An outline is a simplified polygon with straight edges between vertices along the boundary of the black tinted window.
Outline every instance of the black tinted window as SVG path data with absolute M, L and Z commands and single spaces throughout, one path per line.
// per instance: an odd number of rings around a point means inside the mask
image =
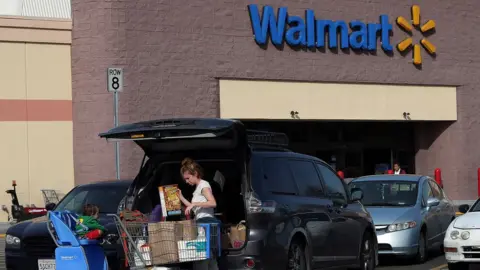
M 297 187 L 293 179 L 293 177 L 287 162 L 282 159 L 267 159 L 263 162 L 264 182 L 264 187 L 267 192 L 273 192 L 287 194 L 298 194 Z
M 58 211 L 62 211 L 67 210 L 81 214 L 84 204 L 93 204 L 98 206 L 101 213 L 116 213 L 120 202 L 126 194 L 127 187 L 125 186 L 106 187 L 92 186 L 85 186 L 83 187 L 78 187 L 71 191 L 58 205 L 55 210 Z
M 296 182 L 299 189 L 299 194 L 303 196 L 320 196 L 324 193 L 321 185 L 321 182 L 316 171 L 315 166 L 312 162 L 306 161 L 295 160 L 291 160 L 287 162 L 289 163 Z
M 326 186 L 326 194 L 332 198 L 333 199 L 340 203 L 346 203 L 347 199 L 347 197 L 345 187 L 341 179 L 330 169 L 324 165 L 320 164 L 317 164 L 318 167 L 320 171 L 324 182 Z

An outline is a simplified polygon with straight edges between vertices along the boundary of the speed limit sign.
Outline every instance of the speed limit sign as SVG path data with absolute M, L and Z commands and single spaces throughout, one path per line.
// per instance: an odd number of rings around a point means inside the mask
M 109 92 L 122 92 L 123 88 L 123 69 L 121 68 L 108 68 L 107 71 L 107 82 L 108 88 L 107 88 Z

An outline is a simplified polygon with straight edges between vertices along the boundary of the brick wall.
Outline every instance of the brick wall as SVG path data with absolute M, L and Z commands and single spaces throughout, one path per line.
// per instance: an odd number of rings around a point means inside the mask
M 471 199 L 476 197 L 476 167 L 480 166 L 479 136 L 480 128 L 477 118 L 480 97 L 476 88 L 480 79 L 477 73 L 480 55 L 476 50 L 480 43 L 480 38 L 477 34 L 480 18 L 476 15 L 480 2 L 470 1 L 445 1 L 425 0 L 420 3 L 423 22 L 429 19 L 437 20 L 437 32 L 428 39 L 438 47 L 438 55 L 435 60 L 423 52 L 424 64 L 421 70 L 414 67 L 410 55 L 403 57 L 397 52 L 391 57 L 379 50 L 376 55 L 361 53 L 325 50 L 325 52 L 295 51 L 286 46 L 282 51 L 270 46 L 265 51 L 254 43 L 246 5 L 254 1 L 228 0 L 195 0 L 185 1 L 163 0 L 118 1 L 96 0 L 88 1 L 72 0 L 72 6 L 74 23 L 72 53 L 75 151 L 75 171 L 77 184 L 93 180 L 113 178 L 115 174 L 113 145 L 99 139 L 96 134 L 111 127 L 113 122 L 112 96 L 106 92 L 105 69 L 109 66 L 125 67 L 125 92 L 120 95 L 120 123 L 164 117 L 201 116 L 218 116 L 218 78 L 237 78 L 312 81 L 366 82 L 396 84 L 458 85 L 458 121 L 454 123 L 423 125 L 418 132 L 417 168 L 419 173 L 431 173 L 435 167 L 442 167 L 446 188 L 453 199 Z M 307 8 L 315 10 L 316 16 L 326 19 L 351 21 L 357 19 L 367 22 L 378 22 L 379 15 L 388 14 L 393 25 L 396 16 L 410 17 L 410 2 L 389 0 L 317 0 L 287 1 L 261 0 L 254 3 L 289 7 L 289 14 L 302 16 Z M 134 177 L 140 161 L 138 149 L 131 144 L 121 143 L 122 178 Z M 394 25 L 393 45 L 407 36 Z M 414 38 L 417 42 L 420 36 L 415 32 Z

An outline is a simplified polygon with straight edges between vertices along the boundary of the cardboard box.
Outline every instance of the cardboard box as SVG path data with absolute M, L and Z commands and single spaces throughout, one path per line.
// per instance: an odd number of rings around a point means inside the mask
M 180 215 L 182 214 L 182 210 L 181 208 L 182 204 L 180 199 L 178 195 L 178 190 L 179 190 L 177 185 L 165 185 L 167 186 L 162 186 L 158 187 L 162 209 L 162 213 L 164 217 L 169 216 Z

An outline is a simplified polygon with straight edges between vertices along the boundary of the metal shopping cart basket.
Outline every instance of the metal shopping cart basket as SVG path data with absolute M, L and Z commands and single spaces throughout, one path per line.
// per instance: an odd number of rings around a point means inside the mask
M 111 215 L 114 219 L 119 233 L 121 237 L 122 243 L 130 269 L 149 269 L 154 266 L 173 266 L 185 263 L 213 259 L 221 255 L 220 224 L 196 224 L 193 220 L 175 221 L 149 222 L 147 215 L 136 215 L 135 218 L 115 215 Z

